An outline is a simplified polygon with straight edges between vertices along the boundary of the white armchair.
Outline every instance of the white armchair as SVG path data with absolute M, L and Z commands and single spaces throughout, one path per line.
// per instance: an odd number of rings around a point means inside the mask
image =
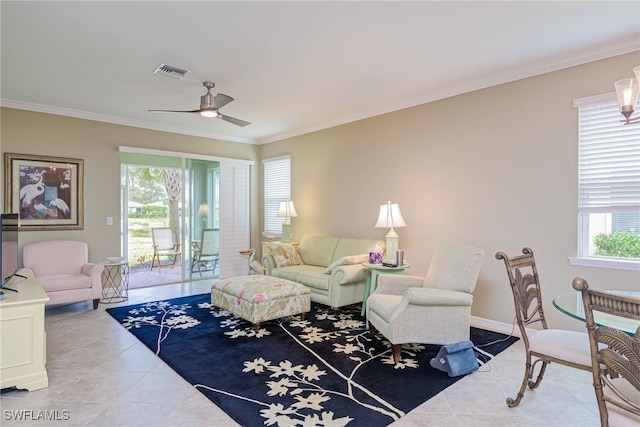
M 367 301 L 367 317 L 372 335 L 377 330 L 392 343 L 394 362 L 400 361 L 402 343 L 424 343 L 442 345 L 468 340 L 470 336 L 470 315 L 473 298 L 473 293 L 484 258 L 484 251 L 467 245 L 448 245 L 438 249 L 433 257 L 426 277 L 394 275 L 379 275 L 376 290 Z
M 23 260 L 24 270 L 30 271 L 32 275 L 36 278 L 50 299 L 47 305 L 76 302 L 86 300 L 92 300 L 94 309 L 96 309 L 102 294 L 101 274 L 104 268 L 103 264 L 88 263 L 88 247 L 87 242 L 66 240 L 52 240 L 26 244 L 23 248 Z

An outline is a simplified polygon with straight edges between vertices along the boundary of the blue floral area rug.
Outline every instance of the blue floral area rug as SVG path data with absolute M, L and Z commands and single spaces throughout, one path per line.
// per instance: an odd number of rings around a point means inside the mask
M 441 346 L 417 344 L 403 346 L 401 363 L 393 364 L 390 343 L 380 335 L 371 337 L 358 305 L 346 307 L 336 315 L 329 307 L 312 303 L 311 312 L 302 320 L 297 316 L 266 322 L 256 332 L 250 323 L 226 311 L 217 311 L 211 304 L 209 294 L 107 309 L 110 314 L 180 375 L 243 426 L 386 426 L 463 377 L 451 378 L 444 372 L 432 368 L 429 363 Z M 471 336 L 479 361 L 485 362 L 515 342 L 518 338 L 479 329 L 471 328 Z

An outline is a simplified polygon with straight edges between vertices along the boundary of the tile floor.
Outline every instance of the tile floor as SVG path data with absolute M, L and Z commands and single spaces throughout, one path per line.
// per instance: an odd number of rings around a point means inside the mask
M 106 313 L 105 308 L 115 306 L 101 304 L 97 310 L 92 310 L 88 302 L 46 308 L 48 388 L 31 392 L 8 389 L 0 394 L 1 417 L 0 425 L 5 426 L 186 426 L 238 426 L 235 422 L 174 372 Z M 518 408 L 507 408 L 505 397 L 515 397 L 524 369 L 523 347 L 520 340 L 478 371 L 466 377 L 395 422 L 392 426 L 549 426 L 578 427 L 599 426 L 590 373 L 555 365 L 550 366 L 540 387 L 536 390 L 528 390 Z M 129 290 L 129 300 L 125 305 L 208 292 L 210 285 L 209 280 Z M 18 421 L 11 416 L 20 410 L 32 411 L 35 415 L 39 410 L 58 411 L 59 419 L 69 415 L 67 420 L 50 421 L 36 420 Z
M 170 267 L 163 267 L 161 272 L 156 268 L 151 270 L 146 266 L 140 266 L 130 267 L 129 274 L 129 289 L 133 289 L 152 286 L 177 283 L 182 282 L 182 270 L 180 266 Z M 209 271 L 203 271 L 201 275 L 196 271 L 189 276 L 191 280 L 197 281 L 202 279 L 210 281 L 211 278 L 218 277 L 218 269 L 216 269 L 215 274 Z

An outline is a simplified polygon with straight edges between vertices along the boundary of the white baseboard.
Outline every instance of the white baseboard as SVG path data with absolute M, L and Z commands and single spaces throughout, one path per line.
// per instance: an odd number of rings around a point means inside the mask
M 471 316 L 470 320 L 471 326 L 483 329 L 502 333 L 508 335 L 512 335 L 520 337 L 520 331 L 515 321 L 511 324 L 483 318 L 475 316 Z

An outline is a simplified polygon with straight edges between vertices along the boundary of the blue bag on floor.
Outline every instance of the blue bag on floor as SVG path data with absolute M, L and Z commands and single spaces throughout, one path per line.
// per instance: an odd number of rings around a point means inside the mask
M 473 343 L 469 340 L 442 346 L 436 357 L 430 360 L 430 365 L 434 368 L 448 373 L 450 377 L 465 375 L 478 369 L 479 365 L 476 359 L 473 349 Z

